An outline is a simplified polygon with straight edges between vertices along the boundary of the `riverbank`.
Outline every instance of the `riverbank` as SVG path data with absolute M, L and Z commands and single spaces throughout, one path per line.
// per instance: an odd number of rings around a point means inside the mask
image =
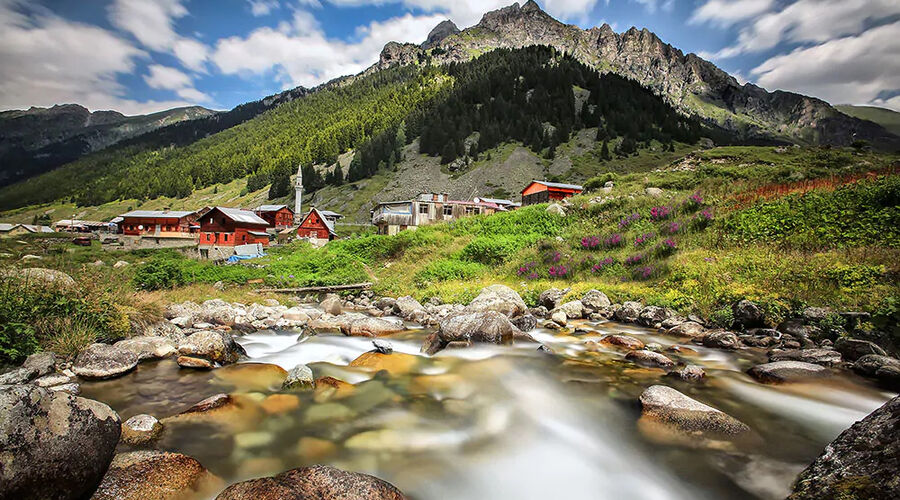
M 531 309 L 513 289 L 492 285 L 467 304 L 421 304 L 411 297 L 329 296 L 319 302 L 235 304 L 219 300 L 166 306 L 166 327 L 156 327 L 154 336 L 89 347 L 71 363 L 45 354 L 30 358 L 18 372 L 28 387 L 69 390 L 108 404 L 122 423 L 121 439 L 106 438 L 111 465 L 95 498 L 144 498 L 177 470 L 183 494 L 206 498 L 232 483 L 319 463 L 381 476 L 416 498 L 469 498 L 485 495 L 488 487 L 476 463 L 487 458 L 494 462 L 491 491 L 532 499 L 562 488 L 568 498 L 596 498 L 599 478 L 612 482 L 601 497 L 686 498 L 729 492 L 730 498 L 774 498 L 786 495 L 795 476 L 838 433 L 888 400 L 891 392 L 860 376 L 865 343 L 838 352 L 799 333 L 754 328 L 764 317 L 749 303 L 735 304 L 734 313 L 743 328 L 728 332 L 703 326 L 701 318 L 683 318 L 661 308 L 630 303 L 614 304 L 599 290 L 569 301 L 564 290 L 546 290 Z M 544 473 L 524 482 L 515 463 L 526 458 Z M 146 481 L 127 480 L 135 470 L 151 471 Z M 163 450 L 178 456 L 145 455 L 151 450 Z M 554 469 L 550 463 L 569 463 L 565 469 Z M 629 480 L 633 468 L 643 474 Z

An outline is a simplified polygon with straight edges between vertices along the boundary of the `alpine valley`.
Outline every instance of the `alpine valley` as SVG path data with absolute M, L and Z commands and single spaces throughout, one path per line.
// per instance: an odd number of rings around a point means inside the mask
M 128 207 L 180 208 L 221 203 L 250 206 L 269 200 L 286 203 L 290 198 L 289 179 L 299 163 L 307 167 L 304 185 L 314 204 L 344 213 L 357 222 L 365 222 L 373 202 L 409 197 L 420 191 L 447 192 L 456 197 L 513 196 L 523 178 L 554 177 L 583 182 L 600 173 L 659 168 L 682 157 L 697 145 L 752 145 L 847 146 L 859 140 L 891 152 L 900 146 L 898 137 L 876 123 L 846 115 L 822 100 L 782 91 L 771 92 L 737 80 L 709 62 L 666 44 L 645 28 L 616 33 L 607 25 L 586 30 L 559 22 L 531 1 L 485 14 L 480 23 L 461 32 L 450 20 L 437 26 L 422 45 L 388 43 L 377 63 L 361 74 L 342 78 L 311 89 L 299 88 L 219 114 L 196 108 L 127 119 L 113 112 L 81 116 L 87 111 L 75 106 L 3 114 L 2 184 L 19 181 L 0 190 L 0 206 L 5 218 L 29 222 L 37 215 L 64 213 L 92 219 L 111 217 Z M 40 120 L 67 110 L 79 110 L 78 119 L 58 119 L 49 133 Z

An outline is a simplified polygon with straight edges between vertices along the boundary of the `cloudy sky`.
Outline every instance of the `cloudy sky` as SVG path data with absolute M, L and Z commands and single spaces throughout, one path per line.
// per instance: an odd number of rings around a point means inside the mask
M 0 0 L 0 109 L 20 109 L 64 103 L 79 103 L 93 110 L 114 109 L 132 115 L 192 104 L 223 110 L 298 85 L 311 86 L 341 75 L 356 73 L 374 62 L 387 41 L 422 42 L 434 26 L 448 17 L 464 28 L 477 23 L 485 11 L 509 4 L 509 0 Z M 696 52 L 738 77 L 770 89 L 784 89 L 817 96 L 834 103 L 874 104 L 900 110 L 900 0 L 538 0 L 543 8 L 559 19 L 587 28 L 607 22 L 620 32 L 631 26 L 646 27 L 685 52 Z

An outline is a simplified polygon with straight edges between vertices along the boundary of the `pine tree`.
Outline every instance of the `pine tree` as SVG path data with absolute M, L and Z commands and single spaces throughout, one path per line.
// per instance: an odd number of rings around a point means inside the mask
M 272 200 L 286 196 L 290 194 L 290 177 L 286 170 L 280 169 L 274 176 L 268 195 L 268 199 Z M 305 181 L 305 174 L 304 179 Z
M 601 159 L 605 161 L 611 160 L 611 156 L 609 148 L 609 144 L 607 139 L 604 139 L 601 148 Z

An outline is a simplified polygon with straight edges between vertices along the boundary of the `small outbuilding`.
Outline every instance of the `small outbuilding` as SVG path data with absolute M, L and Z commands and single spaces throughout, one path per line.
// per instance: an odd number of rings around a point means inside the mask
M 287 228 L 293 227 L 294 223 L 295 215 L 292 209 L 285 205 L 263 205 L 254 210 L 258 216 L 268 222 L 270 227 L 280 231 Z
M 584 189 L 583 186 L 577 185 L 533 180 L 522 192 L 522 205 L 525 206 L 543 203 L 548 203 L 552 201 L 558 201 L 582 193 Z

